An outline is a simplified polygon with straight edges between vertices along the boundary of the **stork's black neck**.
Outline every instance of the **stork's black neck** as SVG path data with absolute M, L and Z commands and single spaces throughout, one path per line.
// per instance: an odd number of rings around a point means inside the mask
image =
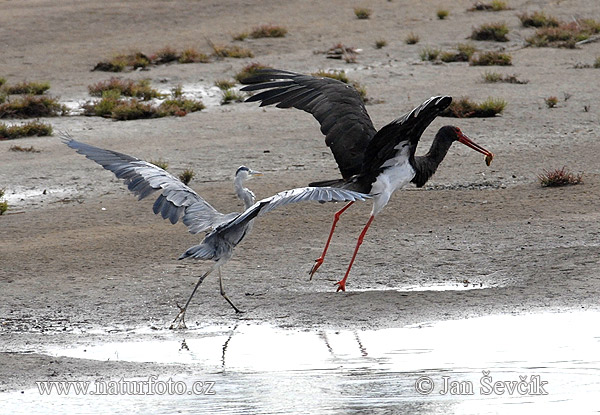
M 416 173 L 411 182 L 416 184 L 417 187 L 422 187 L 436 171 L 438 166 L 443 160 L 452 144 L 456 139 L 451 132 L 447 131 L 446 127 L 442 127 L 437 133 L 427 154 L 423 156 L 414 156 L 413 160 L 410 161 Z

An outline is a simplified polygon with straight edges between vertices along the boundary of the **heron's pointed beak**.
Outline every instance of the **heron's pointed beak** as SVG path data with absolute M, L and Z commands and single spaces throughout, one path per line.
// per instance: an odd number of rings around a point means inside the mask
M 494 156 L 491 152 L 482 147 L 474 142 L 464 134 L 460 131 L 458 134 L 458 141 L 467 146 L 485 155 L 485 161 L 488 167 L 490 165 Z
M 249 173 L 250 176 L 263 176 L 263 173 L 258 171 L 250 170 Z

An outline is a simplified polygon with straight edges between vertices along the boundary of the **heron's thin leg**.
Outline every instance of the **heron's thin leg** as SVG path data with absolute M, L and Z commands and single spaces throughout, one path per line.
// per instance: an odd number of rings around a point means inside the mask
M 314 274 L 322 264 L 324 261 L 325 256 L 329 246 L 337 223 L 341 214 L 351 206 L 355 201 L 351 201 L 342 208 L 342 209 L 335 213 L 334 218 L 328 239 L 321 255 L 318 259 L 316 259 L 309 273 L 310 275 L 310 279 L 311 281 Z
M 213 267 L 204 274 L 200 276 L 198 281 L 186 303 L 184 307 L 180 308 L 180 312 L 173 321 L 170 326 L 170 329 L 179 328 L 187 328 L 185 322 L 185 313 L 194 295 L 198 288 L 205 278 L 216 269 L 219 265 L 217 262 Z M 179 320 L 178 324 L 175 328 L 175 323 Z
M 234 309 L 237 313 L 243 313 L 243 311 L 242 311 L 236 307 L 228 297 L 225 292 L 224 287 L 222 280 L 221 272 L 220 267 L 218 271 L 219 276 L 220 292 L 220 293 Z
M 372 215 L 365 226 L 358 238 L 356 246 L 351 260 L 345 275 L 343 279 L 335 283 L 335 285 L 338 285 L 337 291 L 345 291 L 345 284 L 351 269 L 359 248 L 363 241 L 365 235 L 370 225 L 374 219 L 374 216 Z

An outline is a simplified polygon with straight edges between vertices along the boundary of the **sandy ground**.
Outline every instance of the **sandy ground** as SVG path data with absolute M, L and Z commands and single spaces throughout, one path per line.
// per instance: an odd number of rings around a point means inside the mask
M 493 96 L 509 101 L 503 116 L 490 119 L 437 119 L 425 134 L 420 151 L 425 152 L 436 129 L 449 122 L 460 126 L 470 137 L 497 155 L 489 169 L 479 154 L 455 145 L 426 189 L 399 191 L 368 232 L 344 293 L 336 293 L 333 284 L 343 275 L 361 228 L 369 216 L 370 203 L 355 206 L 342 219 L 325 264 L 311 282 L 307 273 L 325 241 L 335 205 L 306 204 L 287 207 L 261 219 L 222 272 L 231 298 L 247 313 L 237 316 L 219 295 L 217 279 L 207 279 L 188 311 L 189 328 L 243 321 L 301 328 L 398 327 L 411 323 L 502 313 L 599 308 L 600 174 L 598 128 L 598 69 L 573 69 L 576 63 L 592 63 L 600 53 L 600 42 L 576 50 L 523 48 L 523 39 L 533 31 L 520 27 L 517 13 L 541 9 L 564 20 L 579 16 L 600 18 L 600 3 L 594 0 L 509 1 L 514 10 L 497 13 L 469 13 L 470 1 L 425 2 L 365 0 L 359 4 L 374 10 L 371 20 L 358 21 L 349 2 L 203 1 L 114 1 L 96 2 L 32 0 L 27 2 L 0 0 L 0 75 L 12 82 L 47 79 L 52 85 L 50 93 L 64 100 L 86 98 L 88 85 L 111 77 L 106 73 L 89 71 L 98 61 L 115 53 L 137 49 L 150 53 L 168 45 L 180 49 L 190 46 L 209 52 L 208 42 L 230 43 L 231 35 L 263 23 L 285 25 L 290 33 L 283 39 L 246 40 L 243 45 L 254 51 L 255 59 L 225 59 L 208 64 L 168 65 L 118 76 L 149 80 L 156 86 L 207 84 L 233 75 L 251 61 L 304 73 L 333 68 L 343 70 L 366 87 L 372 103 L 367 108 L 377 128 L 435 94 L 467 96 L 477 100 Z M 56 137 L 20 139 L 17 144 L 41 150 L 33 154 L 8 151 L 15 142 L 0 142 L 0 188 L 6 188 L 12 208 L 0 218 L 0 390 L 31 388 L 34 380 L 58 375 L 65 378 L 186 372 L 184 367 L 97 362 L 44 356 L 38 352 L 48 344 L 64 345 L 103 329 L 102 341 L 136 326 L 166 329 L 207 264 L 176 260 L 180 253 L 199 240 L 180 225 L 172 226 L 151 213 L 151 201 L 137 202 L 111 174 L 64 146 Z M 67 130 L 77 139 L 149 160 L 166 159 L 175 173 L 191 166 L 198 175 L 191 186 L 222 212 L 240 209 L 232 191 L 231 175 L 241 163 L 267 173 L 249 185 L 259 197 L 339 174 L 314 119 L 301 111 L 258 108 L 254 103 L 217 106 L 181 118 L 120 122 L 96 118 L 64 117 L 47 120 L 58 130 Z M 511 29 L 508 44 L 476 42 L 481 49 L 506 48 L 513 56 L 513 67 L 492 69 L 531 81 L 525 85 L 482 83 L 481 74 L 487 69 L 461 63 L 437 65 L 420 62 L 419 52 L 425 45 L 448 49 L 465 39 L 476 24 L 504 20 Z M 541 189 L 536 178 L 543 170 L 564 167 L 584 174 L 584 185 L 555 189 Z M 338 42 L 363 49 L 355 65 L 327 59 L 319 53 Z M 409 32 L 420 34 L 421 42 L 411 47 L 403 42 Z M 434 13 L 440 5 L 451 11 L 448 20 L 438 21 Z M 557 108 L 547 109 L 543 98 L 554 95 L 560 98 Z M 376 39 L 386 39 L 389 45 L 379 50 L 373 47 Z M 466 286 L 472 290 L 439 289 Z

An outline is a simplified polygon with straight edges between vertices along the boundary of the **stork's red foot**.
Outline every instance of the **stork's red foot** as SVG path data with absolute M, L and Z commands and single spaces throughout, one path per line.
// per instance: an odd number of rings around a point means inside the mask
M 338 286 L 336 292 L 343 291 L 345 292 L 346 288 L 346 280 L 345 278 L 333 284 Z
M 321 257 L 317 259 L 316 259 L 309 273 L 310 274 L 310 278 L 308 279 L 312 280 L 313 275 L 315 274 L 319 267 L 323 264 L 325 258 Z

